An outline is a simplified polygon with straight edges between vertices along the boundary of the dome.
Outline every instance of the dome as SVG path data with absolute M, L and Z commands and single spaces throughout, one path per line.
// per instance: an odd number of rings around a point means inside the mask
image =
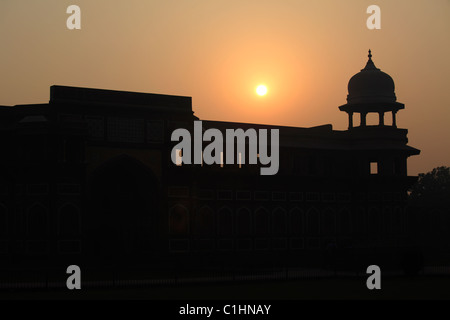
M 363 69 L 351 78 L 348 84 L 348 93 L 347 100 L 348 104 L 355 104 L 376 103 L 380 102 L 389 103 L 396 102 L 395 87 L 393 79 L 387 74 L 383 72 L 375 66 L 372 60 L 372 55 L 369 49 L 369 59 L 364 69 Z

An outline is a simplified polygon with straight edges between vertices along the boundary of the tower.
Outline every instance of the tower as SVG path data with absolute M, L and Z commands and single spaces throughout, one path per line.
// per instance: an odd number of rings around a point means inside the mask
M 357 174 L 362 175 L 400 176 L 407 177 L 407 157 L 421 153 L 418 149 L 408 146 L 407 129 L 397 128 L 396 115 L 399 110 L 404 109 L 405 105 L 397 101 L 394 82 L 391 76 L 377 68 L 372 60 L 372 53 L 369 49 L 368 60 L 364 69 L 352 77 L 348 83 L 347 103 L 338 108 L 348 114 L 348 129 L 345 133 L 354 151 L 360 152 L 353 155 L 353 165 L 357 170 Z M 369 113 L 378 113 L 378 123 L 369 125 L 366 118 Z M 405 191 L 416 180 L 411 176 L 411 181 L 405 181 L 402 187 Z M 360 126 L 354 126 L 353 117 L 355 113 L 360 115 Z M 392 122 L 385 121 L 385 113 L 392 113 Z
M 360 115 L 360 126 L 356 128 L 363 128 L 367 127 L 366 117 L 368 113 L 378 113 L 379 117 L 379 121 L 378 126 L 382 127 L 386 126 L 397 127 L 396 120 L 396 114 L 399 110 L 404 109 L 404 104 L 396 102 L 395 87 L 393 79 L 387 74 L 378 69 L 372 60 L 371 50 L 369 50 L 368 60 L 365 68 L 351 78 L 348 84 L 348 89 L 347 104 L 340 106 L 339 109 L 347 113 L 349 118 L 349 130 L 355 128 L 353 124 L 353 114 L 356 113 Z M 385 112 L 392 112 L 392 122 L 390 125 L 385 123 Z

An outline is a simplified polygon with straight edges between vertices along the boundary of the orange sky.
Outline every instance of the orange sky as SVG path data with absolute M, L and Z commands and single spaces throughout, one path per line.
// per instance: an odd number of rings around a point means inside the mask
M 246 122 L 307 127 L 330 123 L 337 130 L 347 129 L 347 116 L 336 108 L 346 102 L 347 84 L 350 77 L 364 67 L 367 60 L 367 50 L 371 48 L 376 66 L 394 78 L 398 101 L 406 104 L 406 109 L 398 113 L 398 127 L 409 129 L 409 144 L 422 150 L 421 155 L 409 159 L 409 175 L 429 171 L 440 164 L 450 166 L 450 150 L 447 140 L 450 136 L 450 41 L 450 0 L 345 1 L 257 0 L 129 0 L 125 1 L 103 0 L 0 0 L 0 105 L 48 102 L 49 87 L 54 84 L 192 96 L 195 113 L 200 119 Z M 71 31 L 66 28 L 66 8 L 72 4 L 80 5 L 82 15 L 82 29 Z M 377 4 L 381 9 L 381 30 L 367 30 L 367 6 Z M 263 98 L 255 94 L 256 85 L 265 83 L 270 91 Z

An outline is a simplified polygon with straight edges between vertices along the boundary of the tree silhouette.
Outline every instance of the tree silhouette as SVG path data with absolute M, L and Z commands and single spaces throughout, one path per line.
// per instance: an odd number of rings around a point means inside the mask
M 450 206 L 450 167 L 443 166 L 435 168 L 431 171 L 425 174 L 424 173 L 420 174 L 417 182 L 410 188 L 410 199 L 413 203 L 444 206 Z

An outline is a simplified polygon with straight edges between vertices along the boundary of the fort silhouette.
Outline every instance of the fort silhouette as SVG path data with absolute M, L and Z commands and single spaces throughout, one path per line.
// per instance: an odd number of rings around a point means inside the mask
M 0 107 L 0 138 L 2 146 L 0 192 L 0 249 L 4 268 L 18 270 L 32 268 L 46 271 L 61 270 L 71 264 L 81 264 L 83 272 L 89 273 L 89 268 L 113 268 L 117 271 L 139 268 L 180 270 L 257 269 L 311 265 L 323 268 L 330 260 L 323 261 L 323 253 L 337 249 L 345 253 L 337 263 L 350 268 L 364 268 L 369 255 L 381 264 L 395 265 L 401 252 L 408 249 L 410 233 L 406 206 L 407 190 L 418 178 L 407 175 L 407 158 L 421 152 L 407 145 L 407 129 L 398 128 L 397 112 L 405 108 L 396 98 L 393 78 L 376 67 L 370 52 L 366 66 L 349 80 L 347 102 L 338 108 L 349 116 L 348 130 L 334 130 L 330 124 L 308 128 L 202 120 L 204 129 L 280 129 L 280 164 L 278 174 L 271 176 L 260 176 L 260 165 L 176 165 L 171 161 L 170 153 L 175 143 L 170 140 L 172 131 L 181 127 L 192 131 L 195 117 L 190 97 L 60 86 L 51 86 L 49 103 Z M 378 122 L 372 125 L 366 119 L 371 112 L 378 114 Z

